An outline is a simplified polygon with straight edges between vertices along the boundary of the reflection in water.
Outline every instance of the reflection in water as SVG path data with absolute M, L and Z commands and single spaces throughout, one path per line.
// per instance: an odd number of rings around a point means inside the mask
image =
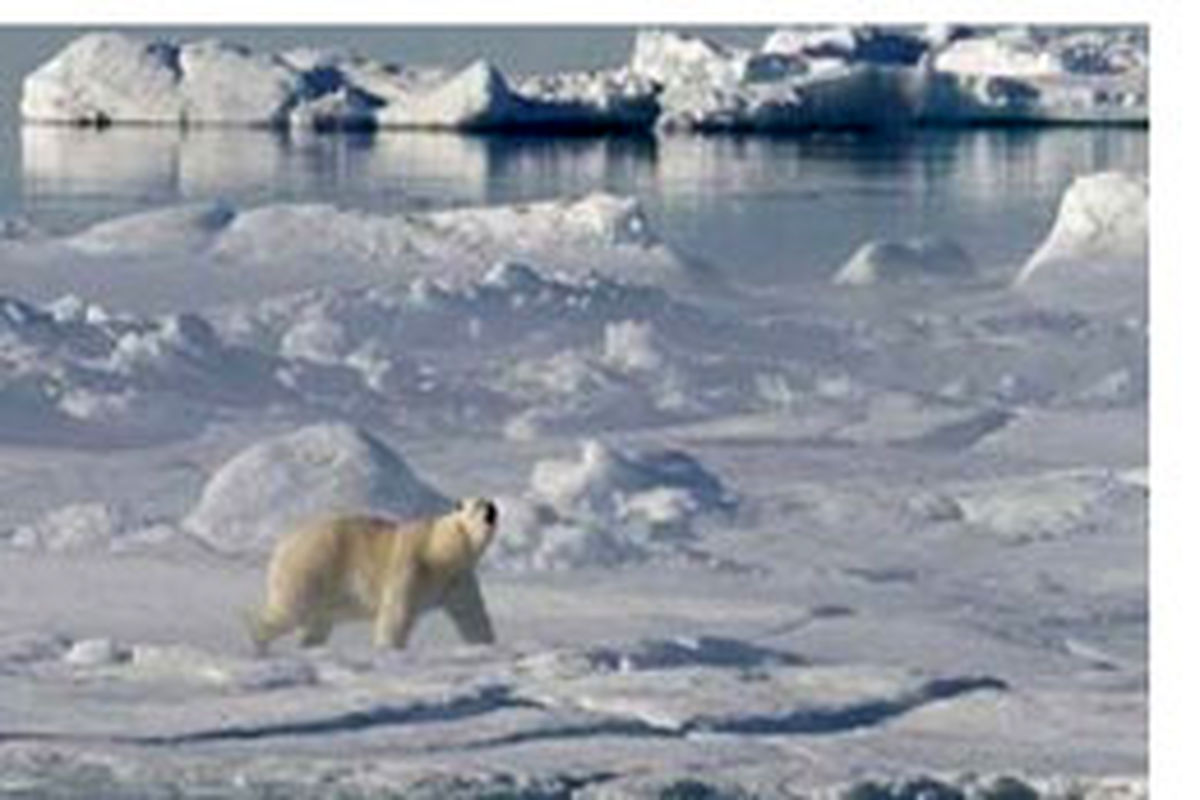
M 156 203 L 217 197 L 254 203 L 268 200 L 329 201 L 369 208 L 405 208 L 509 201 L 601 187 L 611 178 L 624 185 L 639 172 L 649 179 L 655 145 L 652 138 L 570 138 L 488 137 L 423 132 L 356 135 L 282 134 L 268 131 L 213 129 L 181 132 L 159 128 L 125 128 L 98 130 L 53 126 L 25 126 L 21 132 L 23 192 L 28 200 L 79 197 L 107 198 L 116 203 Z
M 624 137 L 588 138 L 487 137 L 417 132 L 330 136 L 213 129 L 183 132 L 153 128 L 82 129 L 28 125 L 22 131 L 22 208 L 34 221 L 53 226 L 70 226 L 163 203 L 219 197 L 244 205 L 275 201 L 322 202 L 386 212 L 454 205 L 519 201 L 601 189 L 640 196 L 669 240 L 731 268 L 764 276 L 824 275 L 866 238 L 936 233 L 958 236 L 983 263 L 1009 264 L 1021 258 L 1045 231 L 1063 188 L 1077 174 L 1113 168 L 1146 169 L 1148 138 L 1145 131 L 1121 129 L 919 131 L 896 137 L 838 134 L 797 137 Z

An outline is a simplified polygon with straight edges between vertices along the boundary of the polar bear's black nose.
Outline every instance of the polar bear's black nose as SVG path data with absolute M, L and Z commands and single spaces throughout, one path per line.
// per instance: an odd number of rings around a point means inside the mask
M 484 514 L 484 519 L 486 524 L 494 526 L 496 523 L 498 515 L 497 509 L 494 503 L 488 502 L 485 507 Z

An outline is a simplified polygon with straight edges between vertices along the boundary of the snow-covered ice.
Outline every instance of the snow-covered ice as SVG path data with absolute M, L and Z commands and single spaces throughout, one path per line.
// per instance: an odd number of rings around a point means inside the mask
M 178 126 L 233 125 L 327 129 L 419 128 L 492 129 L 503 128 L 612 129 L 649 127 L 657 108 L 650 85 L 605 79 L 547 85 L 531 84 L 532 93 L 517 91 L 500 72 L 485 61 L 475 61 L 455 73 L 439 68 L 406 67 L 338 53 L 304 49 L 261 54 L 239 45 L 212 40 L 183 42 L 148 40 L 116 32 L 82 35 L 26 78 L 21 107 L 25 120 L 81 124 L 146 123 Z
M 976 274 L 975 266 L 970 256 L 960 244 L 951 240 L 935 237 L 922 237 L 906 241 L 876 241 L 862 245 L 839 270 L 833 279 L 835 283 L 854 286 L 870 285 L 879 282 L 915 282 L 937 280 L 960 280 L 973 278 Z
M 100 222 L 66 239 L 64 245 L 92 256 L 151 256 L 200 251 L 217 261 L 269 263 L 272 270 L 287 270 L 289 262 L 355 265 L 400 277 L 423 276 L 448 281 L 483 277 L 500 258 L 538 262 L 562 272 L 598 271 L 649 284 L 704 280 L 704 267 L 687 262 L 658 239 L 636 199 L 599 192 L 584 196 L 524 204 L 391 215 L 371 214 L 312 204 L 280 204 L 237 209 L 225 204 L 182 205 Z
M 706 517 L 727 520 L 738 502 L 722 481 L 685 452 L 623 453 L 592 439 L 582 442 L 579 461 L 541 460 L 534 465 L 527 490 L 519 496 L 501 498 L 502 533 L 496 557 L 503 563 L 548 568 L 608 566 L 654 559 L 705 559 L 695 544 L 699 536 L 693 527 Z
M 1148 248 L 1148 182 L 1145 176 L 1113 172 L 1079 177 L 1069 188 L 1062 200 L 1053 227 L 1039 248 L 1029 258 L 1017 279 L 1018 285 L 1025 287 L 1044 285 L 1080 290 L 1122 280 L 1121 291 L 1116 292 L 1112 286 L 1105 287 L 1110 294 L 1126 294 L 1134 283 L 1145 282 Z
M 1028 266 L 977 263 L 970 239 L 867 236 L 832 286 L 824 279 L 791 294 L 749 285 L 677 254 L 632 198 L 601 194 L 523 204 L 387 215 L 312 205 L 189 204 L 0 242 L 7 292 L 0 314 L 0 792 L 106 796 L 467 796 L 1146 797 L 1146 306 L 1114 287 L 1105 302 L 1076 304 L 1077 280 L 1108 261 L 1145 281 L 1147 180 L 1137 175 L 1080 175 Z M 480 576 L 501 642 L 490 649 L 459 645 L 447 624 L 434 619 L 405 653 L 374 653 L 353 629 L 324 647 L 253 658 L 238 614 L 259 599 L 265 550 L 296 519 L 343 509 L 420 514 L 469 493 L 498 499 L 501 531 Z M 922 69 L 930 49 L 972 40 L 961 33 L 899 37 L 850 29 L 774 36 L 762 53 L 647 38 L 633 75 L 605 74 L 614 87 L 686 76 L 687 92 L 779 81 L 858 79 L 876 69 Z M 433 79 L 312 52 L 263 59 L 239 51 L 203 50 L 212 64 L 247 58 L 266 74 L 311 75 L 330 63 L 378 96 L 391 81 Z M 1061 68 L 1105 76 L 1136 68 L 1137 58 L 1081 41 Z M 149 81 L 176 56 L 136 46 L 133 79 Z M 341 85 L 310 101 L 334 116 L 367 102 Z M 501 77 L 479 66 L 464 79 L 502 98 Z M 176 114 L 180 88 L 161 88 L 154 101 Z M 586 89 L 582 76 L 552 89 L 564 97 Z
M 450 505 L 446 497 L 420 480 L 400 456 L 369 435 L 345 425 L 313 425 L 290 434 L 256 444 L 233 458 L 213 474 L 193 511 L 182 522 L 187 530 L 224 553 L 266 552 L 288 528 L 317 515 L 369 510 L 408 518 L 445 510 Z

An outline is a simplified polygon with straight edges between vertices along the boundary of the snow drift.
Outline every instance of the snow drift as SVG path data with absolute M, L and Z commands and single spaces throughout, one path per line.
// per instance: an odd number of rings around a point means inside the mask
M 451 501 L 417 477 L 401 456 L 367 433 L 345 424 L 319 424 L 253 445 L 229 460 L 211 476 L 197 505 L 183 521 L 183 528 L 224 554 L 267 552 L 277 537 L 299 522 L 317 515 L 373 510 L 402 517 L 447 511 Z

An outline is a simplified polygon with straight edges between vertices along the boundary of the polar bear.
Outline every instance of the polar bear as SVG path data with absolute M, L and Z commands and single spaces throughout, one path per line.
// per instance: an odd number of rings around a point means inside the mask
M 303 647 L 325 644 L 336 621 L 366 618 L 374 620 L 373 642 L 376 647 L 404 648 L 420 614 L 440 606 L 448 613 L 460 634 L 468 643 L 493 643 L 495 637 L 474 569 L 494 536 L 498 515 L 496 505 L 488 499 L 472 498 L 462 500 L 451 513 L 406 522 L 361 514 L 337 517 L 302 527 L 278 541 L 268 567 L 266 604 L 249 618 L 250 635 L 257 652 L 262 655 L 271 641 L 299 628 Z

